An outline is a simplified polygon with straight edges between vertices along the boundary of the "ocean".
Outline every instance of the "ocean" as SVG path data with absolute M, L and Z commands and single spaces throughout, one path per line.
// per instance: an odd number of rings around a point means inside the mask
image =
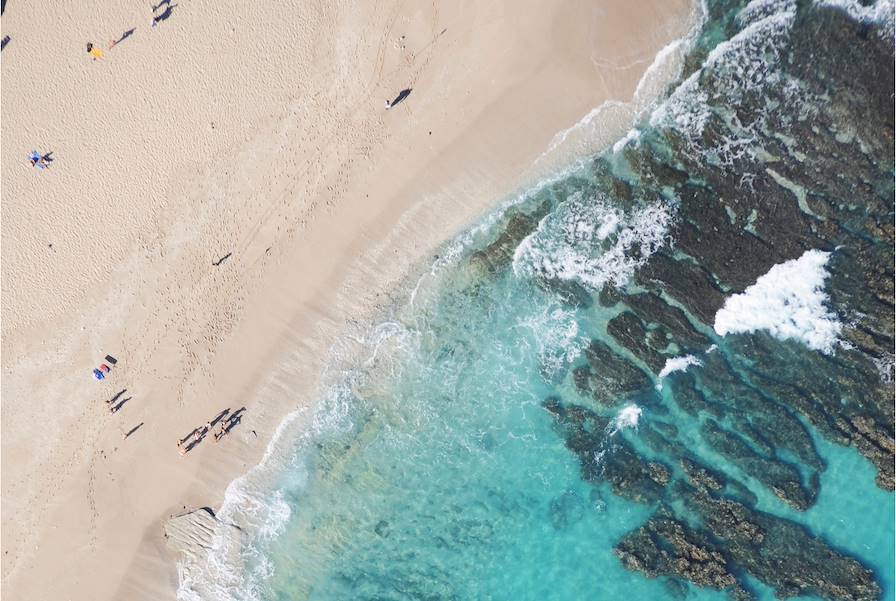
M 217 519 L 240 528 L 221 528 L 207 557 L 180 566 L 179 599 L 298 600 L 420 600 L 885 599 L 896 599 L 894 571 L 894 96 L 893 2 L 755 0 L 707 2 L 677 79 L 623 140 L 507 201 L 450 244 L 408 284 L 404 300 L 353 334 L 361 349 L 327 371 L 312 418 L 287 417 L 261 464 L 231 485 Z

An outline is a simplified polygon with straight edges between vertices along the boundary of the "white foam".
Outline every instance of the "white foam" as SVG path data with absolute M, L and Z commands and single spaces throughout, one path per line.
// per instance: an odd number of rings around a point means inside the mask
M 555 152 L 568 141 L 571 135 L 591 127 L 594 123 L 599 123 L 603 115 L 610 111 L 622 109 L 626 107 L 625 103 L 615 100 L 609 100 L 601 104 L 590 111 L 575 124 L 559 132 L 553 136 L 548 148 L 539 158 L 540 159 Z
M 642 408 L 635 404 L 629 404 L 620 411 L 612 422 L 612 430 L 610 436 L 626 428 L 631 428 L 636 429 L 643 412 Z
M 745 91 L 761 89 L 769 85 L 786 86 L 787 80 L 777 68 L 796 13 L 794 0 L 761 0 L 748 5 L 737 17 L 743 29 L 730 39 L 720 43 L 712 49 L 699 69 L 690 75 L 650 117 L 652 127 L 676 130 L 693 150 L 706 158 L 724 166 L 730 166 L 739 158 L 750 152 L 749 146 L 760 123 L 741 123 L 733 109 L 720 116 L 728 122 L 728 129 L 735 133 L 722 137 L 714 147 L 706 147 L 703 133 L 713 114 L 708 91 L 700 85 L 703 72 L 710 72 L 715 82 L 712 92 L 724 95 L 724 99 L 713 99 L 713 105 L 734 109 L 739 106 Z
M 674 40 L 662 48 L 655 56 L 651 65 L 647 68 L 637 84 L 633 97 L 637 106 L 642 107 L 659 93 L 652 84 L 661 83 L 680 75 L 681 63 L 694 38 L 702 24 L 691 29 L 686 37 Z M 662 70 L 671 67 L 674 75 L 670 78 L 662 77 Z M 697 21 L 702 23 L 702 18 Z
M 768 17 L 778 13 L 795 10 L 794 0 L 752 0 L 736 15 L 736 21 L 741 28 L 746 27 Z
M 593 290 L 598 290 L 607 284 L 619 287 L 624 285 L 641 265 L 666 242 L 673 214 L 671 206 L 659 201 L 642 207 L 628 214 L 604 199 L 594 197 L 586 199 L 581 193 L 575 193 L 544 218 L 535 232 L 526 237 L 516 249 L 513 260 L 513 271 L 519 277 L 540 277 L 578 282 Z
M 633 128 L 622 138 L 615 143 L 612 148 L 612 152 L 615 154 L 619 153 L 625 146 L 631 142 L 636 143 L 640 138 L 641 133 L 639 129 Z
M 688 370 L 686 369 L 693 365 L 699 366 L 703 364 L 702 361 L 693 355 L 686 355 L 667 359 L 664 366 L 657 377 L 661 380 L 670 374 L 675 372 Z M 661 381 L 656 384 L 656 389 L 660 390 L 662 387 Z
M 894 370 L 896 370 L 896 360 L 894 360 L 894 356 L 889 356 L 873 359 L 872 361 L 877 369 L 881 381 L 886 384 L 892 384 L 894 380 Z
M 829 354 L 834 350 L 842 327 L 836 316 L 826 308 L 828 298 L 824 291 L 824 284 L 829 275 L 825 267 L 831 254 L 817 250 L 808 250 L 799 258 L 774 266 L 741 294 L 737 294 L 727 299 L 724 306 L 716 313 L 714 327 L 716 333 L 723 336 L 735 333 L 747 333 L 762 330 L 781 340 L 795 339 L 800 341 L 810 348 Z
M 572 364 L 580 355 L 582 351 L 589 343 L 589 338 L 580 332 L 575 311 L 554 306 L 545 308 L 541 313 L 524 317 L 517 324 L 530 330 L 536 341 L 542 372 L 548 382 L 558 373 Z

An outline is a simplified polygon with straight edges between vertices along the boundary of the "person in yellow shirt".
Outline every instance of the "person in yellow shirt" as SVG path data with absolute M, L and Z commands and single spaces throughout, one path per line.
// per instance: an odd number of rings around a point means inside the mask
M 103 52 L 97 47 L 92 44 L 93 43 L 88 42 L 86 48 L 87 46 L 87 53 L 95 60 L 103 58 Z

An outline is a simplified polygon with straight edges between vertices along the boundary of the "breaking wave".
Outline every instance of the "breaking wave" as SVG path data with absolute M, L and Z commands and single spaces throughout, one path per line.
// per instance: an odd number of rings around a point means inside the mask
M 513 271 L 520 277 L 536 277 L 579 282 L 592 290 L 599 290 L 606 284 L 619 287 L 625 285 L 639 266 L 666 243 L 673 214 L 672 204 L 660 201 L 626 212 L 610 203 L 609 199 L 587 198 L 577 192 L 544 218 L 535 232 L 527 237 L 516 249 L 513 259 Z

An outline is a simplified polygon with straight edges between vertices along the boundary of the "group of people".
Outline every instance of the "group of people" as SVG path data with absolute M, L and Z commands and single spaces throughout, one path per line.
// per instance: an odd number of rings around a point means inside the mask
M 43 170 L 48 167 L 50 163 L 53 159 L 51 157 L 52 152 L 44 154 L 42 154 L 35 150 L 36 151 L 32 151 L 28 158 L 29 161 L 32 166 L 40 170 Z
M 168 19 L 177 5 L 172 5 L 170 0 L 163 0 L 157 5 L 152 5 L 152 16 L 151 27 L 154 28 L 161 22 Z M 102 59 L 105 53 L 96 45 L 91 42 L 87 42 L 86 47 L 87 53 L 95 60 Z M 131 28 L 123 33 L 119 39 L 110 41 L 108 47 L 109 50 L 129 37 L 135 32 L 136 28 Z
M 106 401 L 107 406 L 111 414 L 117 413 L 131 398 L 130 396 L 119 401 L 119 398 L 126 392 L 126 388 L 118 393 L 110 399 Z
M 232 430 L 241 420 L 242 414 L 245 410 L 245 407 L 231 413 L 229 408 L 224 410 L 203 426 L 196 428 L 185 437 L 177 441 L 177 448 L 180 455 L 184 455 L 191 450 L 197 445 L 214 429 L 213 439 L 216 443 Z

